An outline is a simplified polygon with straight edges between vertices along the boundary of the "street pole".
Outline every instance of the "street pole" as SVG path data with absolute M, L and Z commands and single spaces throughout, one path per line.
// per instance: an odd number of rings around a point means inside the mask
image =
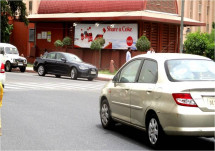
M 180 53 L 184 52 L 183 51 L 183 36 L 184 22 L 184 0 L 180 0 L 182 1 L 181 16 L 181 21 L 180 34 Z

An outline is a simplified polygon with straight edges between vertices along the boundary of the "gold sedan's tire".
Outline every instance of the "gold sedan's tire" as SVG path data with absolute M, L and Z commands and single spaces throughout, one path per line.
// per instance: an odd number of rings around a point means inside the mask
M 156 114 L 152 114 L 148 119 L 147 124 L 147 134 L 149 143 L 151 147 L 156 148 L 160 147 L 165 138 L 165 135 L 161 126 L 159 122 L 158 118 Z
M 108 129 L 112 129 L 114 127 L 115 123 L 112 118 L 111 116 L 111 112 L 109 104 L 107 100 L 108 99 L 104 99 L 101 103 L 100 111 L 100 115 L 101 121 L 103 128 Z

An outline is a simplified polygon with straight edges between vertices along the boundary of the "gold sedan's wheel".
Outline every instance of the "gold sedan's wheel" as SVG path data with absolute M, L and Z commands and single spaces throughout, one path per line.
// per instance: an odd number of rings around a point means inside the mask
M 108 124 L 109 118 L 109 110 L 107 104 L 103 104 L 101 111 L 101 119 L 103 124 L 106 125 Z
M 149 139 L 151 144 L 156 144 L 156 143 L 158 139 L 158 124 L 156 120 L 157 119 L 152 118 L 149 123 L 148 134 L 149 132 L 148 136 L 149 134 Z
M 152 114 L 148 119 L 147 126 L 148 139 L 150 144 L 153 148 L 155 148 L 159 147 L 166 137 L 164 137 L 165 135 L 159 122 L 158 118 L 156 114 Z
M 100 115 L 102 126 L 106 129 L 110 129 L 114 126 L 114 122 L 111 117 L 110 110 L 110 108 L 107 100 L 106 99 L 102 101 L 100 111 Z

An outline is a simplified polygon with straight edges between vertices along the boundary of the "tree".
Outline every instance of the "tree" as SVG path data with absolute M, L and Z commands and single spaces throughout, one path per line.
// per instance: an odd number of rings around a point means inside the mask
M 66 37 L 62 40 L 63 46 L 66 46 L 71 45 L 71 38 L 70 37 Z
M 202 33 L 198 32 L 188 34 L 187 39 L 184 43 L 186 51 L 186 53 L 195 54 L 205 56 L 214 60 L 215 42 L 215 31 L 213 28 L 210 34 L 206 33 Z
M 56 40 L 54 43 L 55 47 L 63 47 L 64 45 L 62 41 L 60 40 Z
M 96 40 L 92 41 L 90 48 L 90 49 L 99 51 L 99 68 L 101 68 L 101 50 L 105 43 L 105 40 L 102 38 L 97 38 Z M 96 60 L 96 55 L 95 57 L 95 62 Z
M 10 39 L 11 32 L 13 29 L 13 25 L 10 25 L 8 22 L 8 17 L 11 17 L 16 20 L 16 19 L 20 21 L 26 23 L 24 24 L 28 25 L 28 20 L 26 16 L 27 16 L 26 10 L 26 6 L 25 3 L 22 2 L 22 0 L 15 0 L 17 1 L 11 0 L 1 0 L 1 36 L 0 41 L 3 42 L 9 42 L 9 37 Z M 17 15 L 18 19 L 16 17 Z M 18 11 L 18 16 L 17 14 Z
M 205 53 L 208 47 L 209 42 L 208 37 L 209 36 L 205 33 L 195 32 L 196 33 L 191 33 L 187 35 L 187 38 L 185 42 L 184 43 L 185 48 L 186 52 L 187 53 L 191 54 L 204 55 L 205 57 Z
M 142 36 L 138 39 L 136 44 L 137 50 L 141 51 L 145 51 L 149 50 L 151 45 L 150 42 L 147 37 L 143 35 L 144 36 Z

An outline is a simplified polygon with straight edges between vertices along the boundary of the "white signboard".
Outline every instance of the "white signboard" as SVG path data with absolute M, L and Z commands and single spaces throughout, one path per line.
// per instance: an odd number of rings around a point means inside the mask
M 47 39 L 47 32 L 42 32 L 42 39 Z
M 37 35 L 37 39 L 42 39 L 42 37 L 41 33 L 38 33 Z
M 138 25 L 136 24 L 114 24 L 114 27 L 110 24 L 100 24 L 99 26 L 95 26 L 95 24 L 78 24 L 75 28 L 75 37 L 74 44 L 76 48 L 90 48 L 91 42 L 96 39 L 100 37 L 104 38 L 105 39 L 105 43 L 103 49 L 126 49 L 130 46 L 133 50 L 137 50 L 135 45 L 137 41 L 138 37 Z

